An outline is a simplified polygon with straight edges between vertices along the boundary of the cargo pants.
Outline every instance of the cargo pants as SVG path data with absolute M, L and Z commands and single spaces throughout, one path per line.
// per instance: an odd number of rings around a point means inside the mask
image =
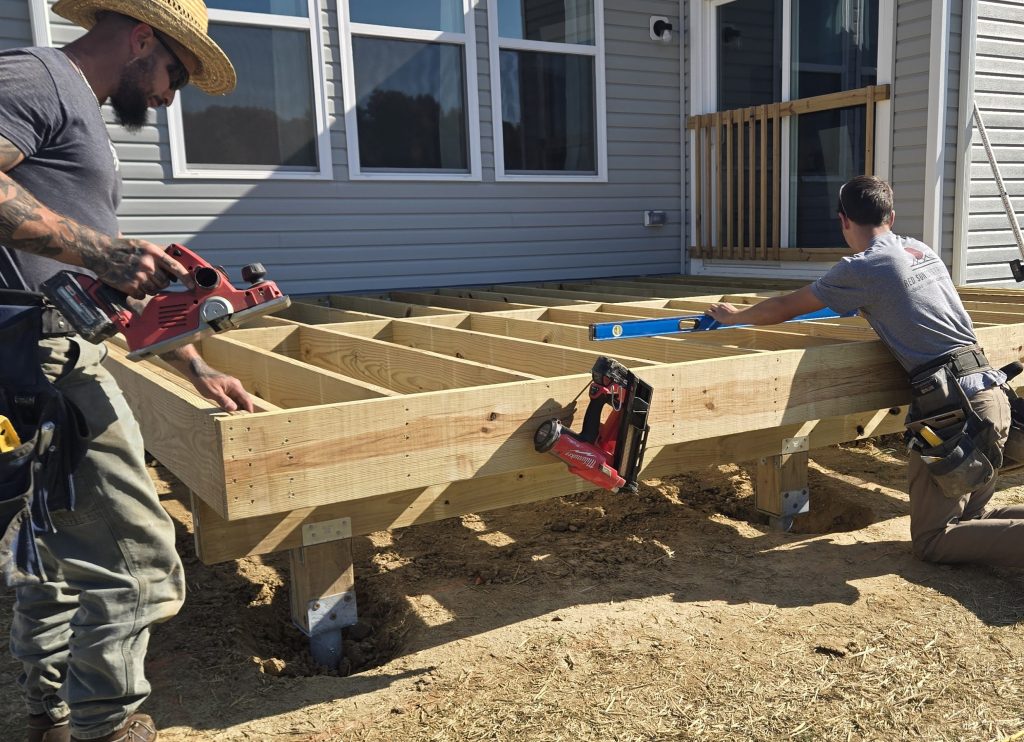
M 948 497 L 930 475 L 920 456 L 915 449 L 910 456 L 908 481 L 911 509 L 911 537 L 915 555 L 922 560 L 941 563 L 956 563 L 973 562 L 1004 566 L 1024 566 L 1024 505 L 989 509 L 988 504 L 994 493 L 998 475 L 982 488 L 957 499 Z M 977 393 L 970 401 L 977 414 L 995 425 L 1000 447 L 1005 444 L 1010 424 L 1010 407 L 1005 392 L 998 386 Z
M 52 512 L 56 531 L 37 538 L 49 582 L 17 588 L 10 649 L 23 668 L 19 680 L 30 714 L 49 714 L 55 721 L 70 714 L 72 735 L 85 740 L 109 734 L 149 696 L 150 687 L 143 670 L 150 625 L 173 617 L 182 606 L 185 590 L 183 567 L 175 549 L 173 524 L 161 505 L 145 466 L 143 443 L 137 423 L 113 377 L 101 366 L 106 349 L 74 338 L 49 339 L 40 344 L 44 373 L 81 409 L 90 427 L 90 450 L 75 475 L 76 510 Z

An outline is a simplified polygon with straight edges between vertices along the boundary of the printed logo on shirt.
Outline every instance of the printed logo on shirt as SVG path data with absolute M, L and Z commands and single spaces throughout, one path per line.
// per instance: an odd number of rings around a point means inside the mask
M 912 247 L 906 246 L 903 248 L 913 259 L 912 264 L 916 264 L 925 260 L 926 256 L 924 252 Z

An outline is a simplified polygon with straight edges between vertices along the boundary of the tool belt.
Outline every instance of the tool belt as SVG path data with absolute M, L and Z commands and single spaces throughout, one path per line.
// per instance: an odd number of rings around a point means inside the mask
M 981 418 L 973 409 L 967 396 L 956 380 L 991 368 L 980 347 L 974 345 L 961 348 L 911 372 L 910 381 L 913 394 L 907 421 L 909 445 L 919 452 L 932 477 L 947 497 L 958 498 L 987 484 L 1002 464 L 1002 453 L 994 423 Z
M 0 368 L 0 413 L 7 421 L 4 445 L 0 454 L 0 580 L 8 587 L 38 583 L 47 579 L 35 542 L 36 534 L 55 531 L 50 510 L 73 509 L 75 496 L 72 474 L 85 455 L 89 438 L 88 428 L 79 410 L 56 389 L 41 369 L 39 343 L 43 336 L 44 307 L 40 297 L 29 292 L 4 292 L 0 293 L 0 347 L 4 356 Z

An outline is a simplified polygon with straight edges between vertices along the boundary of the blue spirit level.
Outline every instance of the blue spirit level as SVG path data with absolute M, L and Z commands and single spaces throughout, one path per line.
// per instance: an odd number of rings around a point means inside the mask
M 610 340 L 632 338 L 640 338 L 672 334 L 696 332 L 737 327 L 751 327 L 751 325 L 723 325 L 709 315 L 699 314 L 675 317 L 642 319 L 614 322 L 598 323 L 589 325 L 589 335 L 591 340 Z M 854 313 L 839 314 L 827 308 L 798 316 L 786 322 L 799 322 L 812 320 L 831 319 L 854 316 Z

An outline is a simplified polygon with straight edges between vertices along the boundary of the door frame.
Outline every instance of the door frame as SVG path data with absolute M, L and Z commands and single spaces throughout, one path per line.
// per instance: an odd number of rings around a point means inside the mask
M 717 108 L 717 55 L 715 51 L 717 8 L 736 0 L 688 0 L 690 38 L 688 66 L 690 90 L 688 115 L 692 116 L 715 112 Z M 894 76 L 896 7 L 898 0 L 879 0 L 878 20 L 879 24 L 876 84 L 892 84 Z M 891 174 L 892 136 L 892 99 L 877 103 L 874 171 L 877 176 L 888 181 Z M 792 0 L 782 0 L 783 7 L 781 92 L 783 101 L 791 100 L 792 58 Z M 788 119 L 783 123 L 782 138 L 783 153 L 781 160 L 783 183 L 789 183 L 790 156 L 790 123 Z M 780 195 L 780 213 L 786 216 L 790 213 L 790 199 L 789 188 L 785 188 Z M 693 162 L 696 134 L 691 132 L 686 135 L 688 162 Z M 781 239 L 785 245 L 789 238 L 789 218 L 781 219 Z M 691 245 L 696 243 L 696 219 L 690 219 L 688 239 Z M 695 169 L 690 166 L 689 187 L 690 194 L 696 193 Z

